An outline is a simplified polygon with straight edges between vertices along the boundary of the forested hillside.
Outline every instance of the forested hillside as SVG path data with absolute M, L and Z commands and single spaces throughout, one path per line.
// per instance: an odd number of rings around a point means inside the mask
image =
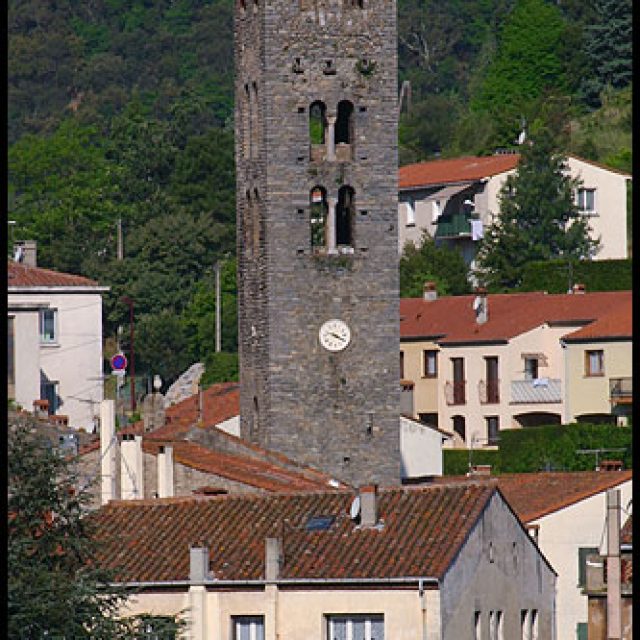
M 106 336 L 115 336 L 116 325 L 127 323 L 126 307 L 118 300 L 126 294 L 135 300 L 137 360 L 140 372 L 160 373 L 167 383 L 194 360 L 207 360 L 209 377 L 228 375 L 229 357 L 212 355 L 214 330 L 213 266 L 223 259 L 223 351 L 236 351 L 235 268 L 235 199 L 233 149 L 233 0 L 9 0 L 8 67 L 9 213 L 14 239 L 37 239 L 40 265 L 93 277 L 113 288 L 106 301 Z M 444 155 L 492 153 L 496 148 L 513 146 L 523 124 L 542 119 L 558 119 L 567 133 L 567 150 L 631 171 L 631 0 L 399 0 L 399 82 L 410 81 L 412 98 L 404 103 L 400 124 L 400 158 L 402 163 Z M 117 257 L 117 224 L 121 221 L 124 239 L 123 260 Z

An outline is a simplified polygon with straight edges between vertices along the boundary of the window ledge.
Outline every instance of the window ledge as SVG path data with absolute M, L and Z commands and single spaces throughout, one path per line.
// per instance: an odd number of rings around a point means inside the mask
M 55 348 L 60 347 L 60 343 L 56 341 L 54 342 L 48 342 L 40 341 L 40 347 L 49 348 Z

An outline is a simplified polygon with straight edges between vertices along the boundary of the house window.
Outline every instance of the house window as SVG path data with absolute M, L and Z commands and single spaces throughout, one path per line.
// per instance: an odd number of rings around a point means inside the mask
M 58 408 L 58 382 L 45 379 L 42 379 L 40 386 L 40 399 L 48 401 L 48 411 L 49 415 L 55 414 Z
M 454 416 L 452 419 L 454 433 L 458 434 L 458 435 L 464 443 L 466 440 L 466 433 L 465 418 L 462 416 Z
M 39 321 L 40 343 L 53 343 L 57 342 L 57 310 L 53 309 L 42 309 L 40 312 Z
M 604 376 L 604 355 L 603 350 L 587 350 L 585 353 L 585 376 Z
M 437 223 L 438 220 L 442 212 L 441 204 L 441 200 L 434 200 L 436 201 L 432 201 L 432 223 Z
M 499 416 L 490 416 L 486 417 L 487 433 L 487 441 L 489 445 L 497 445 L 499 441 Z
M 576 626 L 576 640 L 588 640 L 588 623 L 584 622 L 578 622 Z
M 498 357 L 496 356 L 485 357 L 486 385 L 486 394 L 485 403 L 499 403 L 499 386 L 498 363 Z
M 333 615 L 327 616 L 328 636 L 328 640 L 384 640 L 384 619 L 383 615 L 366 615 Z
M 592 188 L 580 188 L 577 192 L 577 205 L 579 210 L 583 213 L 588 215 L 596 213 L 595 204 L 595 194 L 596 190 Z
M 8 348 L 7 352 L 8 360 L 8 366 L 7 370 L 8 374 L 8 397 L 14 399 L 15 397 L 15 372 L 14 339 L 14 317 L 8 317 Z
M 464 358 L 455 357 L 457 358 L 451 358 L 453 378 L 453 400 L 452 404 L 458 405 L 465 404 L 466 400 L 465 387 Z
M 538 378 L 538 368 L 539 364 L 537 358 L 525 358 L 524 368 L 525 376 L 525 380 L 533 380 Z
M 406 226 L 415 226 L 415 210 L 412 202 L 406 201 L 408 202 L 403 203 L 405 207 L 406 213 Z
M 586 566 L 587 556 L 592 555 L 596 555 L 599 551 L 598 547 L 579 547 L 578 552 L 578 587 L 583 589 L 586 585 Z
M 264 640 L 264 616 L 235 616 L 232 618 L 233 640 Z
M 404 352 L 400 350 L 400 378 L 404 380 L 404 372 L 405 374 L 404 367 Z
M 423 350 L 423 376 L 426 378 L 437 378 L 437 350 Z

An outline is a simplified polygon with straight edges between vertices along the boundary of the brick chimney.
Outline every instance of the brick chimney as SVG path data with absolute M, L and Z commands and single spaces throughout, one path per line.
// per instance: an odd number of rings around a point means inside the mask
M 433 301 L 437 299 L 438 293 L 437 295 L 436 283 L 432 281 L 428 281 L 424 283 L 423 292 L 423 299 L 427 301 Z
M 374 527 L 378 522 L 377 497 L 378 489 L 377 485 L 373 484 L 360 487 L 359 493 L 360 497 L 360 523 L 362 527 Z

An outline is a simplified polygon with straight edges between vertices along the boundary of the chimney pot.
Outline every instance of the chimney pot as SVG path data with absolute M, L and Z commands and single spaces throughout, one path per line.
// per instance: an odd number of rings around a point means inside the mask
M 423 299 L 428 301 L 432 301 L 437 299 L 437 295 L 436 283 L 432 281 L 428 281 L 424 283 L 423 292 Z

